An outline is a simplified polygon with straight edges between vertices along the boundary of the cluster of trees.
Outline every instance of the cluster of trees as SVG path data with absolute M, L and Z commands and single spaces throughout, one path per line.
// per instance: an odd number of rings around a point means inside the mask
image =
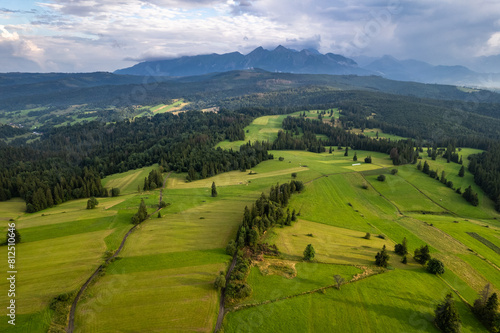
M 162 170 L 157 170 L 155 169 L 151 170 L 147 178 L 145 176 L 143 188 L 144 191 L 153 190 L 157 188 L 162 187 L 163 183 L 163 179 L 161 171 Z
M 250 259 L 244 257 L 243 254 L 238 254 L 235 266 L 230 275 L 228 281 L 226 281 L 226 285 L 225 294 L 229 301 L 233 301 L 237 299 L 242 299 L 247 297 L 251 295 L 252 289 L 250 285 L 246 282 L 246 278 L 250 270 L 251 264 Z
M 448 187 L 452 189 L 457 193 L 462 195 L 465 200 L 470 203 L 474 206 L 479 206 L 479 201 L 478 194 L 473 190 L 471 186 L 470 186 L 464 190 L 463 194 L 461 188 L 453 188 L 454 185 L 452 181 L 447 180 L 445 171 L 442 171 L 440 177 L 438 171 L 430 169 L 430 166 L 426 160 L 422 166 L 421 160 L 417 165 L 417 169 L 422 171 L 423 173 L 427 174 L 432 178 L 437 180 Z M 464 169 L 463 165 L 459 172 L 459 176 L 463 177 L 464 173 Z
M 387 251 L 385 244 L 382 249 L 382 251 L 378 252 L 377 253 L 375 257 L 375 263 L 377 266 L 386 268 L 388 266 L 388 262 L 390 258 L 389 253 L 388 255 Z
M 431 258 L 429 251 L 428 245 L 424 245 L 414 250 L 414 260 L 422 265 L 428 264 L 426 265 L 427 271 L 433 274 L 438 274 L 440 275 L 445 273 L 444 264 L 440 260 L 435 258 Z
M 490 199 L 494 201 L 495 203 L 496 210 L 500 212 L 500 144 L 494 144 L 486 152 L 479 154 L 469 156 L 470 162 L 467 169 L 473 174 L 475 183 L 480 186 Z
M 499 306 L 498 295 L 495 293 L 491 293 L 491 285 L 487 284 L 484 288 L 479 295 L 479 298 L 475 300 L 473 307 L 473 312 L 475 315 L 484 325 L 490 332 L 500 332 L 500 314 L 498 311 L 498 304 Z
M 474 206 L 478 206 L 479 202 L 478 195 L 470 186 L 462 193 L 463 198 Z
M 276 225 L 284 226 L 285 225 L 291 225 L 291 222 L 296 220 L 296 214 L 294 209 L 291 213 L 288 208 L 286 213 L 282 210 L 286 206 L 290 197 L 293 193 L 302 191 L 305 185 L 300 181 L 293 180 L 287 183 L 271 187 L 269 197 L 262 193 L 259 199 L 252 205 L 251 209 L 245 207 L 242 223 L 239 228 L 236 239 L 236 243 L 238 248 L 246 246 L 254 247 L 257 243 L 259 236 L 272 227 Z
M 237 252 L 237 262 L 226 284 L 226 296 L 231 300 L 244 298 L 250 295 L 252 291 L 251 287 L 245 282 L 250 268 L 250 260 L 244 256 L 242 251 L 237 250 L 247 246 L 253 249 L 258 249 L 267 253 L 271 253 L 275 254 L 279 253 L 276 247 L 258 243 L 259 236 L 269 229 L 277 224 L 283 225 L 287 224 L 291 224 L 291 221 L 296 219 L 295 211 L 284 213 L 283 208 L 287 205 L 290 195 L 303 189 L 304 185 L 299 181 L 293 180 L 287 183 L 271 187 L 269 197 L 262 193 L 259 199 L 258 198 L 251 208 L 245 207 L 242 222 L 237 232 L 236 241 L 231 240 L 226 247 L 226 252 L 231 255 Z

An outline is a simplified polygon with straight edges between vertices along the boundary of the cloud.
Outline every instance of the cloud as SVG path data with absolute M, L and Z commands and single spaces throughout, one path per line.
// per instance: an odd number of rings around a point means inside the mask
M 412 1 L 392 0 L 301 0 L 138 0 L 134 1 L 112 0 L 42 0 L 35 9 L 3 8 L 0 12 L 24 22 L 0 31 L 3 46 L 9 43 L 11 56 L 37 62 L 42 70 L 88 71 L 99 70 L 112 70 L 130 65 L 130 61 L 187 55 L 238 51 L 246 53 L 261 45 L 269 49 L 281 44 L 295 49 L 314 48 L 324 53 L 331 52 L 352 56 L 357 55 L 380 56 L 387 53 L 399 58 L 416 58 L 434 63 L 451 64 L 474 56 L 491 55 L 500 52 L 500 3 L 486 0 L 479 0 L 473 3 L 462 0 L 416 0 Z M 8 70 L 8 66 L 0 62 L 0 71 Z

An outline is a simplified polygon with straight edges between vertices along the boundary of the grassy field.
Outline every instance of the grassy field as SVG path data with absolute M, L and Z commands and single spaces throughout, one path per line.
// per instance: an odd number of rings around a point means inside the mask
M 373 128 L 375 129 L 364 129 L 364 131 L 361 131 L 361 129 L 354 129 L 353 132 L 359 134 L 363 134 L 364 136 L 377 139 L 377 137 L 380 139 L 385 139 L 393 141 L 399 141 L 397 140 L 407 139 L 404 137 L 387 133 L 384 133 L 381 129 L 377 128 Z M 377 135 L 378 132 L 378 137 Z
M 349 149 L 349 157 L 335 147 L 334 152 L 317 154 L 303 151 L 271 151 L 275 158 L 244 172 L 235 171 L 192 182 L 185 182 L 185 174 L 171 174 L 162 197 L 168 205 L 137 228 L 130 236 L 120 255 L 85 292 L 76 310 L 76 332 L 154 331 L 159 332 L 212 332 L 217 318 L 219 295 L 212 285 L 216 276 L 227 268 L 231 257 L 224 252 L 228 241 L 234 238 L 242 219 L 244 207 L 250 205 L 273 184 L 291 181 L 293 172 L 306 188 L 291 198 L 288 206 L 300 215 L 292 227 L 276 228 L 266 233 L 264 240 L 278 246 L 282 256 L 275 258 L 264 258 L 252 267 L 247 281 L 253 289 L 251 296 L 236 303 L 224 322 L 224 332 L 421 332 L 437 332 L 432 323 L 433 309 L 453 287 L 465 332 L 483 332 L 460 296 L 471 304 L 486 283 L 491 283 L 496 291 L 500 290 L 500 257 L 492 244 L 500 245 L 500 215 L 494 211 L 492 204 L 473 183 L 472 174 L 458 178 L 459 165 L 440 158 L 429 162 L 432 168 L 445 172 L 454 185 L 464 188 L 471 184 L 480 195 L 480 206 L 474 208 L 459 195 L 416 169 L 415 165 L 398 166 L 396 176 L 389 172 L 394 168 L 387 154 L 356 150 L 358 162 L 352 160 L 355 151 Z M 149 212 L 156 211 L 160 190 L 142 192 L 144 178 L 157 165 L 105 177 L 103 184 L 106 188 L 119 187 L 122 195 L 100 199 L 96 210 L 86 210 L 86 199 L 75 200 L 32 214 L 24 213 L 25 203 L 17 198 L 0 204 L 0 218 L 5 224 L 13 218 L 24 240 L 18 247 L 18 319 L 25 332 L 47 332 L 53 314 L 49 307 L 51 300 L 61 293 L 76 291 L 110 252 L 116 250 L 131 225 L 131 218 L 144 198 Z M 409 256 L 407 265 L 394 252 L 394 245 L 406 237 L 410 252 L 427 243 L 433 256 L 445 262 L 446 273 L 439 277 L 429 274 Z M 234 148 L 248 141 L 274 139 L 285 116 L 259 117 L 245 129 L 247 138 L 240 142 L 222 142 L 219 147 Z M 374 265 L 374 256 L 385 244 L 390 254 L 389 269 L 382 273 Z M 317 252 L 312 263 L 301 261 L 306 244 L 312 244 Z M 336 273 L 349 282 L 339 290 L 332 287 Z M 306 111 L 306 117 L 317 119 L 319 110 Z M 210 190 L 212 182 L 216 182 L 218 197 L 212 197 Z M 463 160 L 476 150 L 461 149 Z M 379 174 L 386 174 L 385 182 L 375 180 Z M 362 162 L 367 155 L 372 156 L 372 164 Z M 6 293 L 1 293 L 0 304 L 7 302 Z M 0 290 L 7 288 L 7 280 L 0 281 Z M 7 331 L 6 322 L 1 322 L 0 331 Z M 334 110 L 334 118 L 339 118 L 339 110 Z M 153 112 L 164 112 L 160 105 Z M 7 247 L 0 248 L 5 258 Z
M 432 324 L 433 313 L 436 305 L 451 289 L 436 277 L 419 270 L 396 270 L 364 279 L 360 281 L 344 285 L 341 290 L 329 289 L 323 294 L 318 292 L 228 313 L 223 332 L 384 332 L 388 331 L 403 332 L 439 332 Z M 462 319 L 464 332 L 487 332 L 478 323 L 464 304 L 457 300 L 457 305 Z M 274 288 L 286 288 L 286 284 L 278 285 Z
M 158 168 L 157 163 L 155 165 L 148 167 L 132 170 L 122 173 L 111 175 L 103 179 L 103 186 L 110 190 L 115 187 L 120 189 L 120 193 L 123 194 L 129 193 L 138 192 L 138 188 L 141 192 L 144 184 L 144 178 L 146 178 L 151 171 Z
M 160 104 L 153 107 L 151 107 L 148 109 L 154 113 L 154 114 L 161 113 L 172 112 L 177 111 L 181 109 L 185 106 L 189 104 L 190 103 L 186 103 L 183 99 L 177 99 L 179 100 L 174 100 L 172 104 Z
M 266 116 L 257 118 L 248 126 L 244 128 L 245 134 L 245 140 L 240 141 L 236 141 L 230 142 L 226 140 L 219 143 L 216 147 L 220 147 L 224 149 L 237 149 L 243 144 L 249 141 L 253 142 L 256 141 L 274 141 L 277 137 L 278 132 L 281 128 L 282 120 L 288 116 L 284 115 L 279 116 L 277 115 L 275 116 Z

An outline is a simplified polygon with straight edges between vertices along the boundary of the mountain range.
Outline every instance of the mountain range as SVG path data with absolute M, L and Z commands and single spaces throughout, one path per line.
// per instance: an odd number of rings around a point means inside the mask
M 147 61 L 141 62 L 131 67 L 117 70 L 115 74 L 127 75 L 179 77 L 201 75 L 212 73 L 258 68 L 270 72 L 281 72 L 303 74 L 357 75 L 362 76 L 375 75 L 394 80 L 471 86 L 494 88 L 500 87 L 500 73 L 479 73 L 463 66 L 436 66 L 417 60 L 400 60 L 388 55 L 378 58 L 364 59 L 364 63 L 361 67 L 356 61 L 338 54 L 330 53 L 322 54 L 314 49 L 306 49 L 299 51 L 287 48 L 280 45 L 272 51 L 259 47 L 246 55 L 236 52 L 221 54 L 214 54 L 187 56 L 171 59 Z M 496 59 L 488 58 L 490 63 Z M 495 66 L 490 67 L 495 70 Z
M 359 68 L 354 60 L 332 53 L 322 54 L 313 49 L 305 49 L 300 52 L 280 46 L 271 51 L 259 47 L 246 55 L 236 52 L 221 54 L 215 54 L 188 56 L 172 59 L 142 62 L 131 67 L 115 71 L 115 74 L 168 76 L 186 76 L 201 75 L 216 72 L 224 72 L 234 70 L 243 70 L 257 68 L 272 72 L 282 72 L 302 74 L 334 74 L 338 75 L 347 74 L 370 75 L 369 71 Z

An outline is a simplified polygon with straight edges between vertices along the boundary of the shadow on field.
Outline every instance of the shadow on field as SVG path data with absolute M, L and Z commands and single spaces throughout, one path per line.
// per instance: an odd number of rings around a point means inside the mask
M 390 305 L 378 302 L 374 302 L 374 300 L 370 300 L 366 303 L 355 302 L 348 299 L 337 300 L 341 306 L 347 304 L 355 308 L 360 308 L 367 311 L 372 312 L 379 322 L 383 321 L 384 317 L 393 318 L 400 322 L 403 327 L 409 324 L 411 326 L 421 331 L 435 331 L 432 321 L 433 321 L 433 316 L 428 312 L 424 312 L 417 310 Z M 422 301 L 422 306 L 428 307 L 434 305 L 427 302 Z M 414 299 L 409 299 L 405 298 L 402 300 L 407 300 L 411 305 L 416 303 Z

